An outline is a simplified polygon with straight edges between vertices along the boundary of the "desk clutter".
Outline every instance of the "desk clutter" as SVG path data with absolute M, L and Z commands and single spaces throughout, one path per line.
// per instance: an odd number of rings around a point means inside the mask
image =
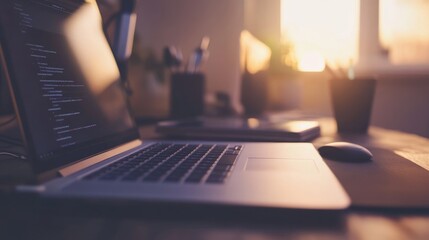
M 210 37 L 203 37 L 199 46 L 192 52 L 183 67 L 183 54 L 181 50 L 174 46 L 168 46 L 164 48 L 163 55 L 163 61 L 170 73 L 170 118 L 176 119 L 194 117 L 200 116 L 204 114 L 206 78 L 202 71 L 202 66 L 207 61 L 209 54 L 208 48 L 210 41 Z

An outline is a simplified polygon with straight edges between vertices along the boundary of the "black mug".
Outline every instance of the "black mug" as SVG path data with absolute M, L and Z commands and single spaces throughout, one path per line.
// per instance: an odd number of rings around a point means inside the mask
M 266 72 L 259 72 L 255 74 L 251 74 L 247 72 L 245 72 L 242 77 L 241 92 L 241 102 L 243 106 L 245 115 L 248 116 L 259 116 L 266 110 L 268 98 L 268 76 Z
M 170 117 L 174 119 L 193 118 L 204 114 L 204 104 L 205 82 L 205 75 L 201 73 L 175 73 L 171 75 L 170 96 Z
M 356 79 L 352 80 L 344 79 L 334 79 L 330 81 L 330 87 L 334 114 L 337 125 L 338 132 L 345 133 L 349 132 L 352 133 L 366 133 L 369 127 L 373 101 L 376 83 L 375 79 Z

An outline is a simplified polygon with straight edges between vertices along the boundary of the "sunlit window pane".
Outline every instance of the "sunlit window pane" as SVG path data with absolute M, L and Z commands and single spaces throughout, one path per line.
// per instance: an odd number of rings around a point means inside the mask
M 357 61 L 357 48 L 359 1 L 355 0 L 282 0 L 281 18 L 282 34 L 283 41 L 287 41 L 293 46 L 298 63 L 299 70 L 306 71 L 319 71 L 323 69 L 325 61 L 334 67 L 347 67 L 350 63 Z
M 429 63 L 429 1 L 425 0 L 380 0 L 380 38 L 382 45 L 388 49 L 390 62 L 394 64 L 416 64 Z

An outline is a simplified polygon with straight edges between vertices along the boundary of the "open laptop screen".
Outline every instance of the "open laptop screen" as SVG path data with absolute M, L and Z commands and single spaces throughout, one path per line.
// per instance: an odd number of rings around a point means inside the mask
M 1 0 L 0 7 L 1 42 L 9 77 L 27 144 L 36 163 L 36 169 L 40 171 L 46 170 L 90 156 L 136 138 L 138 134 L 127 109 L 125 98 L 119 80 L 119 72 L 113 56 L 102 30 L 100 13 L 94 1 L 48 0 Z

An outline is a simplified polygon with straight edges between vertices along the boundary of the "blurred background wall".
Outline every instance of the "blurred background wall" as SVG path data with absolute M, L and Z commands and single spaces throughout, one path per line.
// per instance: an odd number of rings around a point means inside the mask
M 206 36 L 210 37 L 210 57 L 204 68 L 207 80 L 207 93 L 222 91 L 230 95 L 235 108 L 241 111 L 240 90 L 243 70 L 240 64 L 240 32 L 247 30 L 271 49 L 273 78 L 275 93 L 270 92 L 271 96 L 275 95 L 276 101 L 284 101 L 279 110 L 283 107 L 287 110 L 293 108 L 326 116 L 332 116 L 332 112 L 328 84 L 328 80 L 333 77 L 326 68 L 328 63 L 335 70 L 347 71 L 349 65 L 353 66 L 357 76 L 374 77 L 378 79 L 371 124 L 387 128 L 400 130 L 429 137 L 429 31 L 427 27 L 429 23 L 429 3 L 425 1 L 383 0 L 263 0 L 137 0 L 138 21 L 134 55 L 138 56 L 137 63 L 133 63 L 131 82 L 133 95 L 131 103 L 137 117 L 165 117 L 168 113 L 168 73 L 162 70 L 162 51 L 165 46 L 173 45 L 181 49 L 186 60 L 200 42 L 202 37 Z M 282 61 L 284 60 L 278 50 L 286 43 L 292 47 L 295 64 L 291 69 L 293 73 L 284 74 Z M 314 52 L 317 46 L 325 59 L 320 70 L 320 59 L 315 63 L 304 53 L 299 51 L 304 47 Z M 0 112 L 10 112 L 10 103 L 7 103 L 6 89 L 3 81 L 1 86 Z M 100 0 L 102 11 L 116 5 L 117 0 Z M 333 58 L 345 52 L 350 55 L 351 62 L 343 58 L 332 62 Z M 318 68 L 309 69 L 299 65 L 307 62 Z M 316 41 L 320 46 L 310 44 Z
M 203 68 L 207 78 L 207 92 L 223 91 L 229 93 L 233 98 L 235 106 L 239 107 L 239 102 L 238 98 L 239 94 L 240 65 L 239 60 L 240 53 L 239 40 L 240 33 L 243 28 L 243 0 L 182 0 L 178 1 L 164 0 L 139 0 L 137 10 L 138 14 L 137 27 L 137 32 L 141 48 L 153 50 L 158 58 L 160 59 L 162 55 L 162 49 L 166 46 L 170 45 L 175 46 L 181 49 L 186 60 L 200 44 L 202 37 L 206 36 L 210 37 L 210 44 L 209 48 L 210 54 L 208 61 Z
M 210 52 L 210 58 L 205 67 L 208 81 L 207 88 L 209 92 L 222 91 L 229 93 L 232 97 L 235 106 L 240 109 L 240 85 L 241 77 L 239 61 L 239 38 L 241 30 L 246 29 L 263 42 L 274 45 L 281 41 L 281 0 L 262 1 L 254 0 L 182 0 L 178 1 L 158 0 L 140 0 L 138 4 L 138 15 L 137 31 L 141 45 L 154 50 L 159 57 L 163 47 L 167 45 L 174 45 L 181 48 L 185 56 L 190 54 L 203 36 L 211 37 Z M 421 67 L 416 67 L 412 65 L 398 68 L 403 69 L 411 69 L 401 74 L 385 72 L 364 73 L 379 78 L 373 110 L 372 121 L 374 125 L 401 130 L 429 137 L 429 68 Z M 327 116 L 331 115 L 330 97 L 327 82 L 332 76 L 325 71 L 320 72 L 301 72 L 293 77 L 299 80 L 298 109 L 314 112 Z M 362 8 L 377 6 L 378 1 L 361 0 L 366 4 Z M 365 24 L 370 25 L 375 23 L 366 21 L 359 21 L 367 35 L 372 32 L 365 29 Z M 379 41 L 371 34 L 368 41 Z M 367 51 L 378 51 L 368 47 Z M 356 4 L 363 4 L 357 0 Z M 388 56 L 384 55 L 385 61 Z M 379 51 L 384 50 L 378 47 Z

